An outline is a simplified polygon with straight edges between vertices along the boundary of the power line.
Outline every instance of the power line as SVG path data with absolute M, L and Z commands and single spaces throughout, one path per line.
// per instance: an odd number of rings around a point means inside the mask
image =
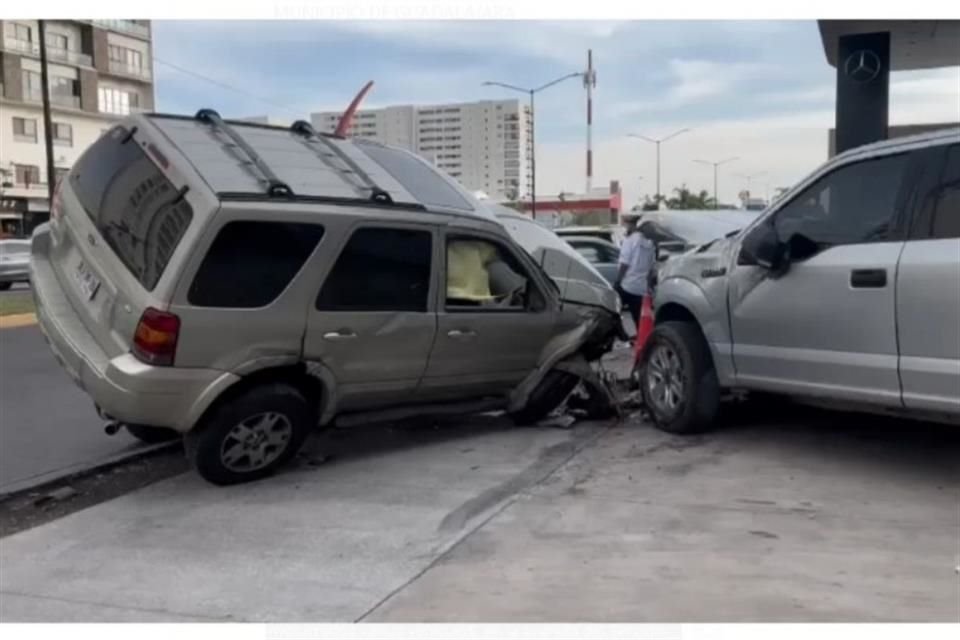
M 282 109 L 287 112 L 298 116 L 302 116 L 305 114 L 291 109 L 287 106 L 267 99 L 245 90 L 201 74 L 164 60 L 162 60 L 154 56 L 154 61 L 185 74 L 235 92 L 242 94 L 278 108 Z

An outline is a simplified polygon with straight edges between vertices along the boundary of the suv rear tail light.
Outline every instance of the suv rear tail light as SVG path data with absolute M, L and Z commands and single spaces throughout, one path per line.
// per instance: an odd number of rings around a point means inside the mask
M 136 328 L 134 337 L 132 353 L 140 360 L 148 364 L 160 366 L 173 366 L 180 325 L 180 320 L 176 315 L 151 308 L 147 308 L 143 313 Z

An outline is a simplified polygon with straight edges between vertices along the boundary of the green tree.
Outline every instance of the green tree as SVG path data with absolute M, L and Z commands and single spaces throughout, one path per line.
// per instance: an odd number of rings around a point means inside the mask
M 693 192 L 684 184 L 679 187 L 673 189 L 674 197 L 668 198 L 666 201 L 668 208 L 673 209 L 696 210 L 701 209 L 711 209 L 715 208 L 715 201 L 706 190 L 702 190 L 697 193 Z

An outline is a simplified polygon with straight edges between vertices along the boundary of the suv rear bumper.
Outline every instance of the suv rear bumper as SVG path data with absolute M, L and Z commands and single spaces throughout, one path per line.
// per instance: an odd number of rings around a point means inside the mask
M 128 352 L 110 359 L 83 323 L 63 291 L 59 280 L 48 259 L 49 230 L 41 227 L 34 235 L 32 248 L 31 281 L 38 323 L 54 356 L 71 377 L 104 412 L 121 422 L 171 428 L 181 432 L 188 432 L 221 391 L 240 379 L 236 375 L 217 370 L 196 368 L 158 367 L 143 363 Z

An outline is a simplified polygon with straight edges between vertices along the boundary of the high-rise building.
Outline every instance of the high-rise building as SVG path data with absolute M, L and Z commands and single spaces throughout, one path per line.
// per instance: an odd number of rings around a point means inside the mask
M 45 28 L 53 136 L 54 164 L 58 174 L 69 169 L 79 155 L 118 119 L 132 112 L 154 109 L 151 27 L 148 20 L 48 20 Z M 45 149 L 38 22 L 34 20 L 2 20 L 0 27 L 0 204 L 4 225 L 13 226 L 19 222 L 19 233 L 25 233 L 48 216 L 47 169 Z
M 531 181 L 531 135 L 533 121 L 528 107 L 517 100 L 503 100 L 423 106 L 405 105 L 358 111 L 349 130 L 350 135 L 374 140 L 413 151 L 449 174 L 470 191 L 482 191 L 497 200 L 515 200 L 528 197 Z M 311 115 L 312 125 L 319 131 L 332 132 L 341 118 L 341 112 L 320 112 Z

